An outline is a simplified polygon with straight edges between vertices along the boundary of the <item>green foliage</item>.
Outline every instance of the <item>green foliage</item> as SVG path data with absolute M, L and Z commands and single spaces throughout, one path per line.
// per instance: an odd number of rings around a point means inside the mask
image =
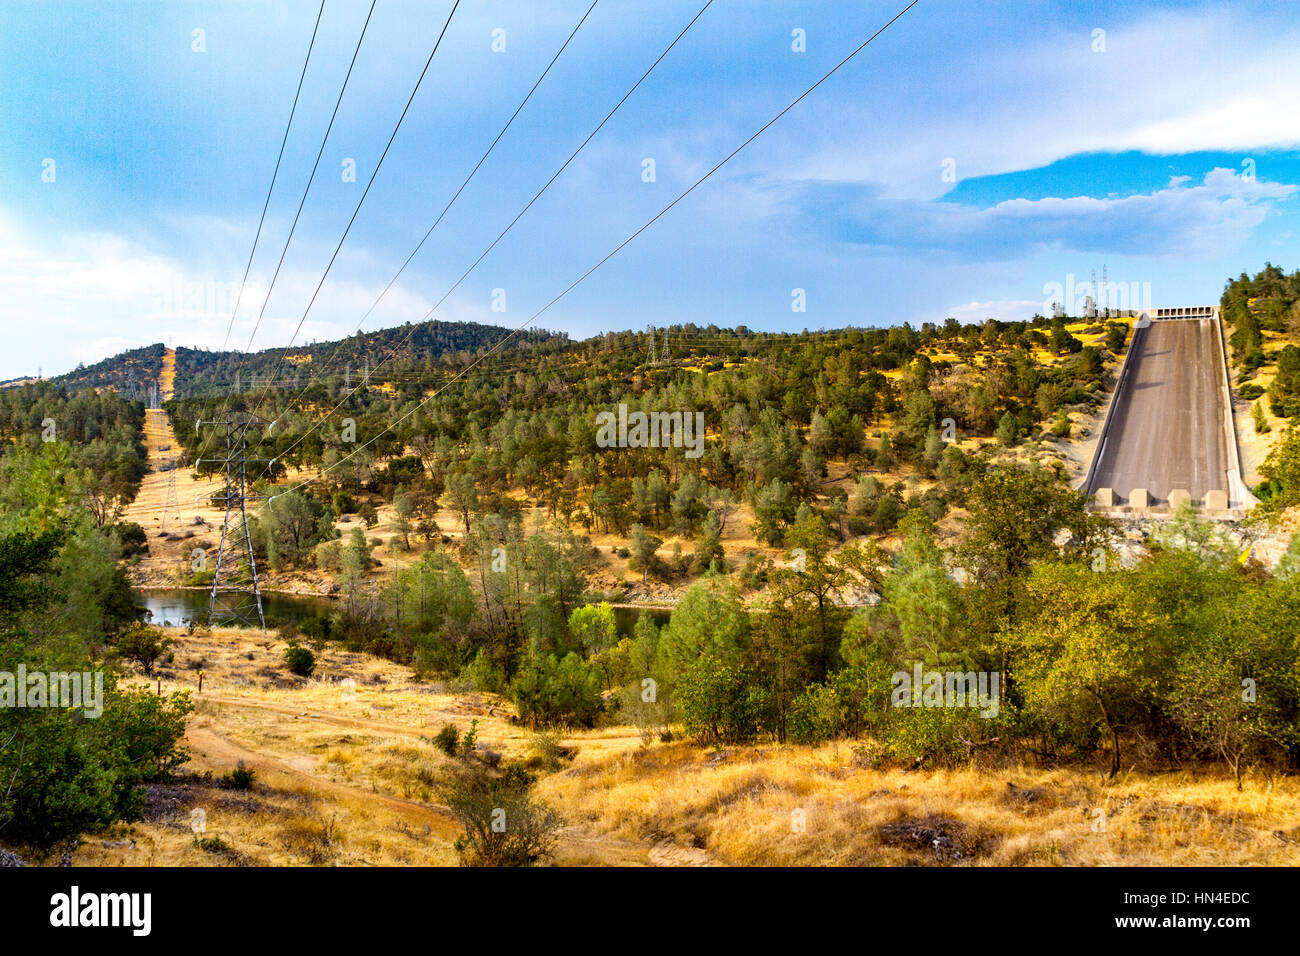
M 121 657 L 139 665 L 146 676 L 151 675 L 156 662 L 174 644 L 171 639 L 164 638 L 162 632 L 155 628 L 142 624 L 134 624 L 118 635 L 114 643 L 115 650 Z
M 454 724 L 445 723 L 433 739 L 433 743 L 449 757 L 456 757 L 459 751 L 460 735 L 459 731 Z
M 217 784 L 226 789 L 247 791 L 252 789 L 256 776 L 256 771 L 249 767 L 241 760 L 234 769 L 220 778 Z
M 316 659 L 312 651 L 308 648 L 299 644 L 291 642 L 284 652 L 284 660 L 291 673 L 301 677 L 309 677 L 315 669 Z
M 272 569 L 300 566 L 320 542 L 339 537 L 333 525 L 334 512 L 315 497 L 296 491 L 289 491 L 271 496 L 259 511 L 254 545 L 265 555 Z
M 1015 415 L 1009 411 L 1004 413 L 999 421 L 996 432 L 996 437 L 1000 444 L 1007 446 L 1013 445 L 1019 436 L 1020 429 Z
M 558 832 L 564 821 L 556 811 L 533 797 L 529 789 L 527 776 L 515 772 L 504 779 L 494 779 L 469 765 L 462 765 L 442 789 L 441 800 L 466 831 L 454 844 L 464 866 L 523 866 L 532 865 L 553 852 Z
M 1256 489 L 1256 494 L 1260 498 L 1264 512 L 1277 512 L 1300 503 L 1300 427 L 1293 423 L 1288 423 L 1281 439 L 1272 449 L 1260 467 L 1260 472 L 1265 480 Z
M 529 659 L 511 682 L 510 693 L 521 719 L 530 727 L 549 726 L 591 727 L 602 712 L 604 704 L 600 691 L 600 676 L 576 653 L 570 653 L 558 662 L 554 655 Z
M 691 662 L 679 676 L 675 688 L 675 702 L 687 733 L 708 744 L 742 743 L 752 739 L 757 735 L 761 706 L 750 675 L 742 669 L 727 664 L 713 655 L 704 655 Z

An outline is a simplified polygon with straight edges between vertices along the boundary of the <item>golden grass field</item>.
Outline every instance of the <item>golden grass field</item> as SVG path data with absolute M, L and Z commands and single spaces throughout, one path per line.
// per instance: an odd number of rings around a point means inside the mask
M 1020 767 L 922 771 L 873 770 L 859 764 L 850 741 L 813 748 L 770 744 L 712 750 L 682 741 L 644 745 L 633 727 L 614 727 L 568 735 L 563 742 L 577 753 L 569 765 L 540 779 L 537 790 L 566 820 L 553 863 L 576 865 L 1300 865 L 1300 779 L 1251 774 L 1242 793 L 1218 767 L 1164 774 L 1126 773 L 1110 784 L 1089 770 Z M 477 719 L 479 740 L 506 759 L 529 757 L 534 735 L 511 722 L 511 706 L 493 695 L 451 692 L 436 683 L 417 683 L 405 666 L 329 647 L 318 654 L 318 670 L 311 680 L 292 677 L 280 660 L 285 644 L 274 633 L 223 629 L 175 635 L 174 660 L 160 672 L 162 690 L 196 689 L 200 666 L 205 680 L 186 739 L 193 759 L 175 784 L 153 786 L 145 819 L 89 838 L 74 855 L 76 865 L 454 865 L 457 825 L 435 799 L 449 759 L 429 739 L 447 721 L 464 731 Z M 226 775 L 241 762 L 257 774 L 251 791 L 222 789 L 203 775 Z M 207 814 L 202 846 L 190 826 L 195 808 Z

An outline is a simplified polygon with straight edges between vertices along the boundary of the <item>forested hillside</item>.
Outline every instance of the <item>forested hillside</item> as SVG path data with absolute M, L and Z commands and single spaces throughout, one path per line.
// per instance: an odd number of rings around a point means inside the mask
M 111 387 L 130 399 L 147 399 L 150 386 L 160 378 L 165 347 L 160 343 L 124 352 L 96 363 L 88 367 L 81 365 L 72 372 L 53 378 L 55 382 L 65 385 L 70 389 Z
M 1288 275 L 1270 263 L 1252 279 L 1246 273 L 1227 283 L 1221 302 L 1224 320 L 1232 330 L 1229 339 L 1233 352 L 1237 394 L 1243 399 L 1253 402 L 1252 419 L 1256 433 L 1281 432 L 1259 471 L 1265 480 L 1254 490 L 1269 513 L 1300 504 L 1300 435 L 1297 431 L 1297 420 L 1300 416 L 1300 269 Z
M 26 460 L 43 455 L 55 456 L 68 480 L 75 483 L 98 526 L 113 522 L 124 506 L 135 498 L 146 470 L 146 451 L 142 439 L 145 406 L 139 401 L 128 401 L 111 389 L 82 388 L 74 390 L 58 382 L 46 381 L 0 390 L 0 461 Z

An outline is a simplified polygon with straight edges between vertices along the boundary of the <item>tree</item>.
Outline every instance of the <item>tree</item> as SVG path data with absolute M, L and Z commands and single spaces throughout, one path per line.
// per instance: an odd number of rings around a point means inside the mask
M 613 608 L 606 602 L 602 602 L 598 605 L 585 605 L 574 609 L 569 618 L 568 625 L 570 635 L 577 644 L 577 648 L 584 656 L 591 657 L 604 651 L 616 644 L 618 639 L 617 624 Z
M 1000 614 L 1009 615 L 1017 581 L 1037 561 L 1091 558 L 1093 549 L 1108 543 L 1112 525 L 1103 517 L 1087 513 L 1085 496 L 1068 488 L 1054 475 L 1041 469 L 1024 470 L 1012 465 L 994 465 L 970 487 L 967 497 L 966 535 L 957 552 L 958 563 L 968 571 L 977 585 L 991 590 Z M 1058 537 L 1064 534 L 1064 541 L 1058 545 Z
M 1012 630 L 1008 642 L 1016 659 L 1017 684 L 1028 706 L 1050 724 L 1066 730 L 1077 743 L 1086 743 L 1090 730 L 1100 726 L 1112 741 L 1110 776 L 1117 776 L 1121 767 L 1120 732 L 1141 716 L 1144 704 L 1156 695 L 1162 665 L 1168 665 L 1166 623 L 1129 572 L 1097 574 L 1082 566 L 1044 563 L 1035 568 L 1027 584 L 1030 599 L 1037 611 Z
M 410 550 L 409 536 L 412 530 L 411 518 L 414 512 L 414 505 L 410 496 L 405 493 L 399 492 L 394 496 L 394 527 L 401 536 L 404 550 Z
M 668 689 L 689 664 L 701 656 L 708 655 L 727 665 L 740 666 L 751 644 L 751 628 L 749 616 L 735 588 L 719 578 L 708 577 L 690 587 L 674 609 L 668 623 L 660 631 L 656 649 L 655 672 L 663 686 Z
M 997 426 L 996 437 L 1000 444 L 1004 446 L 1012 446 L 1019 436 L 1019 426 L 1015 416 L 1008 410 L 1002 416 Z
M 632 560 L 632 567 L 642 570 L 644 585 L 651 569 L 655 566 L 657 549 L 663 544 L 662 539 L 647 532 L 642 525 L 636 524 L 631 528 Z
M 477 483 L 474 475 L 469 472 L 458 472 L 451 473 L 447 480 L 447 490 L 450 497 L 451 508 L 460 515 L 467 535 L 469 534 L 471 514 L 477 511 L 478 507 Z
M 709 569 L 715 561 L 721 561 L 724 557 L 725 553 L 721 543 L 721 522 L 716 512 L 711 509 L 705 517 L 700 534 L 696 541 L 692 565 L 693 572 L 699 574 Z
M 274 568 L 298 566 L 319 542 L 339 536 L 333 524 L 333 512 L 316 498 L 296 491 L 289 491 L 269 498 L 259 512 L 257 525 L 258 537 L 265 550 L 270 565 Z
M 752 739 L 757 733 L 757 708 L 751 692 L 751 684 L 748 673 L 711 655 L 703 655 L 686 666 L 676 686 L 676 701 L 687 733 L 708 744 L 742 743 Z
M 348 543 L 343 549 L 340 555 L 340 567 L 343 589 L 348 600 L 349 610 L 355 611 L 363 579 L 373 562 L 369 545 L 363 531 L 358 527 L 354 527 L 350 533 Z
M 125 630 L 116 640 L 115 647 L 118 654 L 122 657 L 140 665 L 141 669 L 146 676 L 151 675 L 158 660 L 171 646 L 173 642 L 169 639 L 164 639 L 159 630 L 143 624 L 135 624 Z
M 785 528 L 794 517 L 796 506 L 793 487 L 777 478 L 767 485 L 755 489 L 753 493 L 754 510 L 756 519 L 752 526 L 755 536 L 771 546 L 779 546 L 785 535 Z

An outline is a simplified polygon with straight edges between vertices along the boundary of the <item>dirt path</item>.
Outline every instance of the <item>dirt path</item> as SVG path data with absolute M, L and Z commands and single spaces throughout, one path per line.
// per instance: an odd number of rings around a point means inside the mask
M 344 796 L 369 808 L 394 812 L 413 823 L 429 826 L 442 837 L 453 839 L 460 834 L 460 827 L 447 813 L 445 808 L 377 792 L 316 775 L 313 761 L 289 760 L 236 743 L 220 731 L 221 713 L 209 713 L 192 723 L 186 739 L 202 768 L 224 773 L 241 761 L 273 785 L 307 786 L 323 797 Z M 706 866 L 712 864 L 706 852 L 679 846 L 670 841 L 643 843 L 610 837 L 579 826 L 567 826 L 561 831 L 554 861 L 560 865 L 595 866 Z M 291 705 L 206 694 L 200 699 L 224 707 L 247 708 L 292 719 L 319 722 L 351 729 L 425 738 L 430 729 L 379 720 L 309 711 Z
M 260 778 L 274 786 L 305 786 L 321 796 L 345 796 L 370 808 L 381 808 L 405 817 L 412 822 L 430 826 L 441 836 L 452 839 L 459 835 L 460 828 L 443 807 L 405 799 L 328 779 L 292 765 L 276 757 L 249 749 L 231 740 L 210 724 L 191 723 L 186 735 L 186 742 L 205 769 L 226 770 L 242 762 L 245 767 L 255 770 Z
M 445 722 L 453 722 L 457 717 L 463 721 L 464 714 L 447 711 L 431 711 L 429 725 L 422 727 L 374 719 L 303 709 L 304 707 L 236 697 L 229 697 L 205 692 L 196 700 L 225 706 L 251 708 L 299 719 L 321 722 L 352 729 L 424 738 L 435 734 L 434 721 L 438 718 L 445 718 Z M 634 734 L 604 736 L 595 740 L 589 736 L 560 738 L 564 745 L 591 746 L 594 742 L 606 746 L 628 743 L 635 745 L 640 739 Z M 499 740 L 526 741 L 530 735 L 521 727 L 512 732 L 503 732 L 497 729 L 490 730 L 492 737 Z
M 163 586 L 175 585 L 189 570 L 194 548 L 203 546 L 213 534 L 219 534 L 221 513 L 205 505 L 211 493 L 220 487 L 215 480 L 196 481 L 193 468 L 181 463 L 183 452 L 166 412 L 161 409 L 147 409 L 144 431 L 149 466 L 136 499 L 125 509 L 124 520 L 139 523 L 148 537 L 149 551 L 130 572 L 135 584 Z M 176 355 L 172 348 L 165 352 L 160 379 L 160 395 L 165 402 L 174 396 Z

